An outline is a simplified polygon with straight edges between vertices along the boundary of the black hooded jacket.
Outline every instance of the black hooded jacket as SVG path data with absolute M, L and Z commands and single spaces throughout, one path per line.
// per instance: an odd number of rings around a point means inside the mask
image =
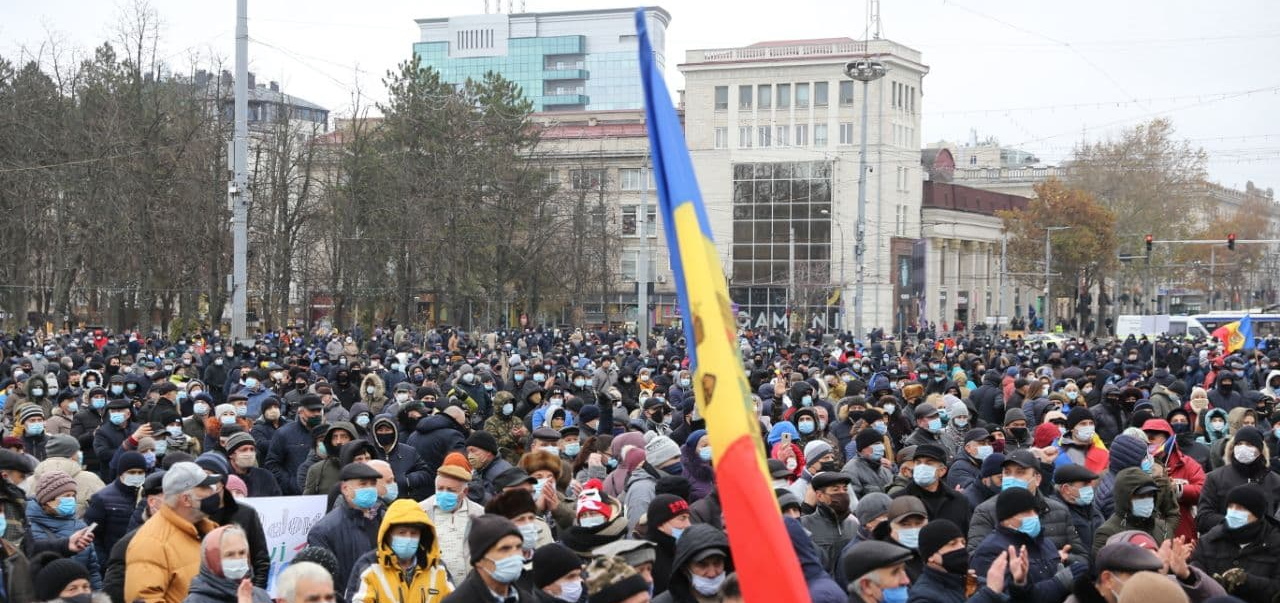
M 399 491 L 399 498 L 410 498 L 416 500 L 420 500 L 430 495 L 422 495 L 430 479 L 427 465 L 422 459 L 415 448 L 407 444 L 399 442 L 399 429 L 395 420 L 386 415 L 381 415 L 372 422 L 370 438 L 374 440 L 374 457 L 389 462 L 395 475 Z M 377 428 L 381 425 L 388 425 L 394 430 L 392 440 L 389 446 L 384 446 L 382 442 L 377 441 Z
M 708 549 L 717 549 L 725 553 L 725 573 L 729 574 L 734 571 L 727 538 L 724 532 L 708 525 L 694 525 L 686 529 L 677 543 L 669 577 L 666 591 L 653 599 L 653 603 L 697 603 L 687 567 L 697 554 Z M 655 593 L 656 589 L 656 574 L 655 576 Z

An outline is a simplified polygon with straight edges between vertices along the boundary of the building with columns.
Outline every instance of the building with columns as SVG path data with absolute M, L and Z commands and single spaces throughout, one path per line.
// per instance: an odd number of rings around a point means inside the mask
M 855 256 L 862 109 L 868 107 L 868 157 L 863 326 L 867 330 L 895 325 L 893 249 L 908 249 L 919 231 L 921 190 L 920 135 L 923 77 L 929 72 L 919 51 L 885 39 L 831 38 L 766 42 L 743 47 L 689 50 L 679 68 L 685 76 L 684 104 L 687 140 L 733 300 L 752 326 L 852 329 L 855 285 L 859 272 Z M 846 62 L 872 57 L 888 66 L 888 75 L 866 86 L 843 75 Z

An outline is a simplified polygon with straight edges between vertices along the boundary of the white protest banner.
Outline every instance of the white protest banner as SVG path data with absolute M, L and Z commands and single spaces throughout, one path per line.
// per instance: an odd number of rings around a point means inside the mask
M 308 496 L 254 497 L 242 499 L 258 513 L 265 535 L 271 561 L 267 592 L 274 597 L 276 579 L 280 572 L 291 562 L 298 551 L 305 547 L 309 530 L 326 514 L 327 495 L 310 495 Z

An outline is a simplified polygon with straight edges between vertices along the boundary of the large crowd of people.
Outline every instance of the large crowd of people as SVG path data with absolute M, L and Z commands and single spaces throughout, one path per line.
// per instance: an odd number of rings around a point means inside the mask
M 719 475 L 695 396 L 682 333 L 661 328 L 646 343 L 620 331 L 538 328 L 478 333 L 397 327 L 369 332 L 260 332 L 251 344 L 234 343 L 215 330 L 176 337 L 101 329 L 0 334 L 0 603 L 53 601 L 131 603 L 440 603 L 734 603 L 744 600 L 721 510 L 720 483 L 751 476 Z M 1065 338 L 1057 344 L 1000 337 L 856 341 L 846 333 L 743 331 L 738 336 L 780 516 L 809 590 L 793 602 L 977 602 L 1280 601 L 1280 415 L 1273 408 L 1280 386 L 1280 341 L 1229 351 L 1218 340 Z M 323 495 L 327 510 L 283 571 L 276 573 L 254 498 Z

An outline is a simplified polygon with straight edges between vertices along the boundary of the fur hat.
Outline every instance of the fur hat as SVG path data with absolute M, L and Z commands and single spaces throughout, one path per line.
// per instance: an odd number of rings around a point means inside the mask
M 558 477 L 561 472 L 561 468 L 562 464 L 559 456 L 550 452 L 541 450 L 533 450 L 523 455 L 519 462 L 519 467 L 531 475 L 536 471 L 541 470 L 546 470 L 551 472 L 554 477 Z
M 530 491 L 520 489 L 502 491 L 492 498 L 485 504 L 485 513 L 497 515 L 513 519 L 525 513 L 537 514 L 536 504 Z

